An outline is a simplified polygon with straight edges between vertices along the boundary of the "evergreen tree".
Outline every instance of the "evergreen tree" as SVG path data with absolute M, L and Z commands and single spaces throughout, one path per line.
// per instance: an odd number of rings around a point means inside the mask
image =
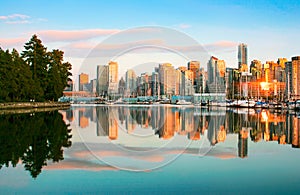
M 33 87 L 32 87 L 34 95 L 35 100 L 40 101 L 41 101 L 45 100 L 44 95 L 46 91 L 47 87 L 47 79 L 48 61 L 47 50 L 42 43 L 43 42 L 39 39 L 38 39 L 36 35 L 33 35 L 29 42 L 25 43 L 25 47 L 24 45 L 25 50 L 23 51 L 22 56 L 25 61 L 30 67 L 31 73 L 32 71 L 32 76 L 34 83 Z
M 56 100 L 63 95 L 63 91 L 68 85 L 67 81 L 68 83 L 69 76 L 73 75 L 69 72 L 71 69 L 71 64 L 67 62 L 63 64 L 63 51 L 57 50 L 52 50 L 54 51 L 48 53 L 49 59 L 48 81 L 47 86 L 47 90 L 45 96 L 46 99 L 51 100 Z
M 51 52 L 47 52 L 47 48 L 43 46 L 42 41 L 35 35 L 33 35 L 29 42 L 24 44 L 25 49 L 20 56 L 17 50 L 13 49 L 11 53 L 7 50 L 5 51 L 0 48 L 0 102 L 19 101 L 28 101 L 32 99 L 39 101 L 51 100 L 56 101 L 63 95 L 63 91 L 68 85 L 69 78 L 72 74 L 70 72 L 71 68 L 71 64 L 67 62 L 63 62 L 63 51 L 58 50 L 54 50 Z
M 31 89 L 34 84 L 32 77 L 32 72 L 31 74 L 30 68 L 24 61 L 20 56 L 17 50 L 13 49 L 11 54 L 12 60 L 14 67 L 15 77 L 14 77 L 16 85 L 15 92 L 16 92 L 14 101 L 28 101 L 33 98 L 33 95 Z
M 9 97 L 8 99 L 10 83 L 9 82 L 10 73 L 11 75 L 10 67 L 11 61 L 10 63 L 11 57 L 8 51 L 3 51 L 0 47 L 0 90 L 0 100 L 1 102 L 10 101 Z

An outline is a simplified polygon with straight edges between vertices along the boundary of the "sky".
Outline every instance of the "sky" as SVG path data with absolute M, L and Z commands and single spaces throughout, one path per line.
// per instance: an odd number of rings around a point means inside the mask
M 280 57 L 285 57 L 289 59 L 294 56 L 300 55 L 300 22 L 300 1 L 292 0 L 251 0 L 247 1 L 227 0 L 198 1 L 186 0 L 179 0 L 125 1 L 118 0 L 110 1 L 74 1 L 70 0 L 56 1 L 19 0 L 7 1 L 1 0 L 0 13 L 0 48 L 5 49 L 15 48 L 21 52 L 25 43 L 36 33 L 48 50 L 59 49 L 65 51 L 65 61 L 69 61 L 73 66 L 73 73 L 74 77 L 81 72 L 90 71 L 91 79 L 95 76 L 96 66 L 100 64 L 107 64 L 110 58 L 99 58 L 92 61 L 87 60 L 90 56 L 91 52 L 100 47 L 99 56 L 103 57 L 103 48 L 119 48 L 118 53 L 126 44 L 134 47 L 136 42 L 151 45 L 168 48 L 174 41 L 177 45 L 173 44 L 172 51 L 164 52 L 157 50 L 149 52 L 150 48 L 120 55 L 116 52 L 112 59 L 118 61 L 121 70 L 125 70 L 134 66 L 151 62 L 157 63 L 170 62 L 176 67 L 181 66 L 186 66 L 187 60 L 199 60 L 202 67 L 206 67 L 207 59 L 193 54 L 193 59 L 176 55 L 176 49 L 178 45 L 182 46 L 180 41 L 174 39 L 170 42 L 166 41 L 168 35 L 156 38 L 156 34 L 151 31 L 141 31 L 141 27 L 148 29 L 154 27 L 167 28 L 167 33 L 175 31 L 187 37 L 181 40 L 192 39 L 207 51 L 207 56 L 214 55 L 220 59 L 224 59 L 228 67 L 237 67 L 237 44 L 242 43 L 248 44 L 248 62 L 254 59 L 260 60 L 264 63 L 268 61 L 276 61 Z M 128 33 L 125 37 L 121 36 L 124 31 Z M 139 29 L 139 33 L 129 29 Z M 112 36 L 120 38 L 111 39 Z

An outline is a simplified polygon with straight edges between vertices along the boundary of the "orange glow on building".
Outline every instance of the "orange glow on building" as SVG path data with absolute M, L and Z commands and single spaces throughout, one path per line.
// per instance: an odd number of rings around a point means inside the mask
M 266 90 L 266 91 L 270 90 L 271 86 L 270 88 L 270 83 L 266 82 L 260 82 L 260 85 L 262 90 Z

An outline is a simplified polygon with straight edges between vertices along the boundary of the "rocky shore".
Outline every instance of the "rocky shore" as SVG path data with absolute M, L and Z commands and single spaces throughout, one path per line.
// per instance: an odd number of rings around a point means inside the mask
M 55 110 L 62 109 L 66 109 L 70 107 L 70 103 L 54 102 L 12 102 L 8 103 L 0 103 L 0 114 L 17 113 L 26 113 L 39 112 Z

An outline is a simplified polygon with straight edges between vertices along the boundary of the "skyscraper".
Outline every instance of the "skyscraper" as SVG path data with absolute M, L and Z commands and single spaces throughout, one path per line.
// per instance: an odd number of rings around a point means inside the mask
M 208 73 L 208 92 L 213 93 L 225 93 L 225 75 L 226 67 L 225 62 L 224 60 L 220 60 L 217 58 L 213 56 L 212 55 L 207 65 Z
M 238 68 L 240 69 L 244 66 L 242 65 L 246 65 L 247 67 L 248 63 L 248 56 L 247 45 L 243 43 L 242 43 L 238 45 Z
M 130 96 L 135 94 L 137 89 L 136 82 L 136 74 L 134 70 L 130 69 L 129 71 L 128 69 L 125 75 L 125 84 L 126 96 Z
M 298 99 L 300 94 L 300 78 L 299 74 L 300 70 L 300 56 L 295 56 L 297 57 L 292 57 L 292 61 L 291 62 L 287 62 L 286 65 L 285 69 L 286 71 L 286 94 L 290 99 L 290 94 L 294 99 Z
M 168 97 L 172 95 L 178 95 L 179 91 L 180 90 L 176 88 L 177 84 L 178 81 L 179 83 L 179 80 L 177 80 L 178 76 L 177 72 L 172 65 L 173 64 L 167 63 L 163 63 L 165 64 L 159 64 L 159 66 L 157 70 L 159 74 L 159 80 L 161 85 L 160 87 L 161 95 L 167 95 Z
M 100 96 L 106 96 L 108 92 L 108 85 L 109 81 L 108 77 L 109 73 L 109 67 L 106 65 L 101 65 L 97 66 L 97 94 Z
M 114 94 L 118 93 L 118 63 L 116 62 L 110 61 L 108 64 L 109 73 L 108 75 L 109 79 L 108 88 L 108 94 Z
M 199 87 L 200 89 L 199 85 L 200 69 L 200 62 L 198 61 L 191 61 L 189 62 L 188 63 L 188 70 L 192 71 L 193 73 L 193 84 L 192 82 L 194 89 L 195 92 L 199 92 Z
M 79 75 L 79 91 L 83 91 L 86 90 L 86 86 L 89 82 L 89 78 L 88 74 L 82 73 Z

